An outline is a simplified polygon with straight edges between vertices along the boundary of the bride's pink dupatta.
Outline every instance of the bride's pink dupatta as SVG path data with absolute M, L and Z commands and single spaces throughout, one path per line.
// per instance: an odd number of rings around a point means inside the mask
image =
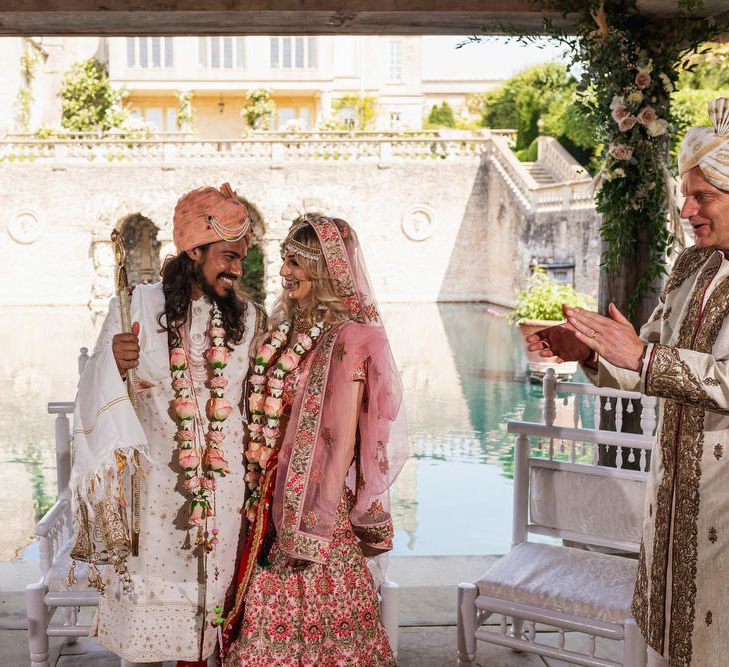
M 393 531 L 389 501 L 389 488 L 405 462 L 408 452 L 405 418 L 402 403 L 402 385 L 372 292 L 356 235 L 345 221 L 311 216 L 309 223 L 318 235 L 330 274 L 336 283 L 339 294 L 348 305 L 351 319 L 322 335 L 304 363 L 284 435 L 277 451 L 274 481 L 271 469 L 267 470 L 270 511 L 260 511 L 252 530 L 239 569 L 235 607 L 226 620 L 224 633 L 228 642 L 242 614 L 243 601 L 268 520 L 274 519 L 279 547 L 293 558 L 323 563 L 333 532 L 337 509 L 345 487 L 355 496 L 350 516 L 354 532 L 370 553 L 391 550 Z M 355 413 L 352 388 L 353 379 L 365 368 L 362 400 Z M 353 417 L 357 419 L 354 458 L 348 441 Z M 259 507 L 268 510 L 267 502 Z

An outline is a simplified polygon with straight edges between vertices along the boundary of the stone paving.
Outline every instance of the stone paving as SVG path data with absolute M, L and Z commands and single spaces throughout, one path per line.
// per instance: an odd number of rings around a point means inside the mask
M 442 667 L 456 665 L 456 630 L 455 626 L 456 588 L 458 581 L 475 580 L 496 557 L 492 556 L 473 557 L 394 557 L 390 558 L 389 577 L 401 585 L 400 610 L 401 624 L 399 642 L 398 663 L 399 667 Z M 38 577 L 37 563 L 20 561 L 0 562 L 0 667 L 27 667 L 29 663 L 23 587 Z M 61 639 L 51 639 L 50 667 L 118 667 L 120 659 L 104 649 L 92 638 L 82 638 L 72 645 Z M 509 649 L 479 642 L 476 666 L 485 667 L 567 667 L 563 662 L 515 652 Z M 597 645 L 604 656 L 619 661 L 622 647 L 621 643 L 611 642 Z M 544 640 L 556 644 L 557 633 L 543 633 Z M 568 644 L 579 640 L 573 636 L 568 636 Z M 164 667 L 175 667 L 171 661 Z

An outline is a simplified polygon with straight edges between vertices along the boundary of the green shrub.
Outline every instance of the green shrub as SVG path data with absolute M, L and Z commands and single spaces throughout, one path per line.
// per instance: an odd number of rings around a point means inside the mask
M 562 303 L 575 307 L 592 307 L 592 299 L 588 295 L 578 292 L 570 285 L 559 283 L 548 276 L 544 268 L 540 266 L 535 266 L 525 288 L 516 292 L 516 305 L 514 310 L 507 315 L 508 321 L 517 324 L 525 320 L 534 320 L 557 321 L 563 320 Z

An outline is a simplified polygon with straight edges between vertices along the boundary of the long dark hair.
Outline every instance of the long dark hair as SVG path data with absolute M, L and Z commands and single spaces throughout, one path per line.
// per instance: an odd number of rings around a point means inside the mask
M 188 316 L 192 295 L 193 282 L 197 282 L 204 289 L 200 269 L 186 253 L 182 251 L 179 255 L 166 259 L 161 271 L 163 292 L 165 299 L 165 310 L 159 316 L 158 321 L 163 330 L 167 331 L 172 347 L 181 345 L 179 328 Z M 215 301 L 220 308 L 226 333 L 224 341 L 228 347 L 239 344 L 244 336 L 244 324 L 246 312 L 246 302 L 232 289 L 228 296 L 222 298 L 211 293 L 206 294 Z M 208 252 L 209 243 L 200 247 L 203 260 Z

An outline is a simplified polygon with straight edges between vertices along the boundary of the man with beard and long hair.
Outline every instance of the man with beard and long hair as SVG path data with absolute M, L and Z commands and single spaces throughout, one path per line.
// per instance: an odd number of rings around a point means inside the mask
M 251 225 L 249 213 L 226 182 L 220 189 L 205 186 L 180 198 L 174 211 L 173 236 L 178 255 L 165 261 L 161 283 L 135 286 L 128 303 L 131 332 L 123 332 L 118 298 L 113 299 L 92 356 L 87 363 L 79 388 L 74 425 L 76 453 L 72 484 L 78 525 L 73 555 L 90 563 L 91 577 L 103 591 L 97 618 L 99 642 L 122 657 L 122 665 L 147 664 L 175 660 L 180 664 L 203 664 L 214 653 L 217 637 L 213 621 L 225 601 L 226 587 L 231 579 L 239 543 L 245 487 L 242 451 L 243 421 L 240 409 L 251 341 L 265 319 L 262 310 L 236 292 L 235 285 L 251 241 Z M 135 382 L 136 413 L 127 394 L 129 382 Z M 98 563 L 105 566 L 96 578 Z

